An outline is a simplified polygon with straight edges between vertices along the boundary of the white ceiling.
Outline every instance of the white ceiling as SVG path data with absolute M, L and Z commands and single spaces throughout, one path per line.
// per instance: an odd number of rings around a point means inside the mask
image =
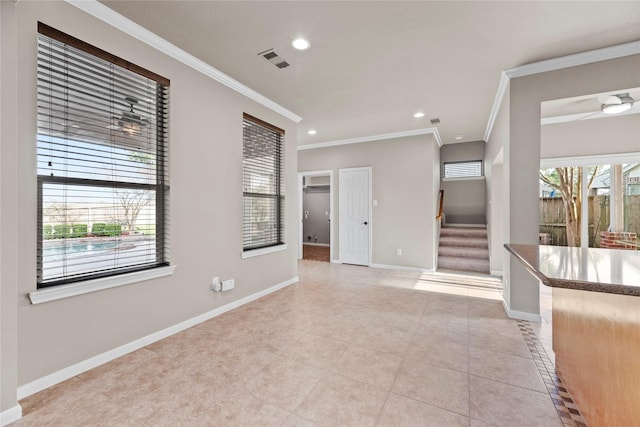
M 152 1 L 101 1 L 109 7 L 302 117 L 298 130 L 299 145 L 422 129 L 432 126 L 428 119 L 438 117 L 442 121 L 437 126 L 444 143 L 456 142 L 455 135 L 464 135 L 463 141 L 483 140 L 502 70 L 538 61 L 633 41 L 640 40 L 640 1 L 468 2 L 331 2 L 325 1 L 277 2 Z M 257 54 L 271 48 L 290 64 L 287 68 L 279 69 Z M 296 51 L 290 45 L 291 38 L 304 35 L 312 44 L 308 51 Z M 419 110 L 426 116 L 416 120 L 412 115 Z M 313 137 L 306 133 L 310 128 L 318 131 Z

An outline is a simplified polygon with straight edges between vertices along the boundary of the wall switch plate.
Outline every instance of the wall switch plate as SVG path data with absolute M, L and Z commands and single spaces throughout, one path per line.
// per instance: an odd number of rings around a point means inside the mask
M 373 207 L 377 207 L 378 206 L 378 202 L 377 200 L 373 200 Z
M 397 248 L 396 253 L 399 256 L 403 255 L 402 254 L 402 250 L 401 248 Z
M 233 279 L 229 279 L 222 282 L 221 290 L 224 292 L 224 291 L 228 291 L 234 289 L 235 285 L 235 280 Z
M 219 292 L 221 290 L 221 286 L 220 281 L 218 276 L 216 276 L 212 278 L 212 281 L 211 290 L 215 292 Z

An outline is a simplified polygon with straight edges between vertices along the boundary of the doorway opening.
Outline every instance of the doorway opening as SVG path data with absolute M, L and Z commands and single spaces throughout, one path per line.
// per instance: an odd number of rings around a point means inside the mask
M 333 170 L 305 172 L 298 173 L 299 221 L 299 242 L 298 259 L 330 262 L 333 258 L 333 228 L 331 223 L 333 216 Z

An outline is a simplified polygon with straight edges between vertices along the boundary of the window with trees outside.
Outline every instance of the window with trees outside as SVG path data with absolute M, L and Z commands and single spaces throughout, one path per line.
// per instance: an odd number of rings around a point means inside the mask
M 168 265 L 168 169 L 167 165 L 169 80 L 43 24 L 38 24 L 37 86 L 37 189 L 38 205 L 37 228 L 37 287 L 41 288 L 149 269 Z
M 243 251 L 247 251 L 279 245 L 284 243 L 284 190 L 282 176 L 283 160 L 284 130 L 278 128 L 252 116 L 244 113 L 243 120 Z

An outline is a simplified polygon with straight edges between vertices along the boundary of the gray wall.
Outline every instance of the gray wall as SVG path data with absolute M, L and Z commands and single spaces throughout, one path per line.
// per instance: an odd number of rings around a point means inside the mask
M 504 149 L 504 165 L 503 172 L 506 197 L 505 204 L 504 220 L 509 222 L 509 230 L 504 239 L 512 243 L 538 244 L 539 211 L 538 206 L 538 176 L 541 148 L 540 103 L 546 100 L 565 98 L 588 94 L 612 91 L 627 88 L 640 86 L 640 54 L 621 58 L 584 65 L 535 75 L 516 78 L 510 81 L 509 105 L 501 108 L 509 108 L 509 136 L 508 140 L 491 137 L 487 149 L 493 153 L 498 152 L 500 148 Z M 505 301 L 510 309 L 521 312 L 539 314 L 539 299 L 538 282 L 516 261 L 511 259 L 504 266 Z M 580 155 L 580 141 L 573 141 L 573 151 Z M 606 146 L 601 149 L 606 153 Z
M 2 179 L 0 231 L 2 235 L 0 256 L 2 295 L 2 410 L 15 405 L 15 388 L 69 366 L 293 278 L 297 276 L 296 124 L 181 64 L 63 2 L 2 2 L 2 158 L 1 169 Z M 36 249 L 36 33 L 38 20 L 171 79 L 170 126 L 170 158 L 171 178 L 170 207 L 171 263 L 177 267 L 174 275 L 37 305 L 30 305 L 27 294 L 36 289 L 35 259 Z M 284 129 L 286 133 L 285 164 L 285 205 L 287 250 L 242 260 L 242 115 L 243 111 Z M 236 288 L 229 293 L 215 294 L 210 291 L 211 277 L 216 275 L 223 279 L 235 278 Z M 17 7 L 17 42 L 10 40 L 12 28 L 4 11 Z M 17 98 L 4 84 L 11 80 L 11 67 L 17 67 Z M 5 62 L 5 42 L 13 44 L 8 48 L 18 53 L 17 61 Z M 18 338 L 17 357 L 13 357 L 16 333 Z
M 436 235 L 435 214 L 437 194 L 439 187 L 439 148 L 432 135 L 421 136 L 308 150 L 298 151 L 298 172 L 333 169 L 335 178 L 339 176 L 337 169 L 372 166 L 372 182 L 373 200 L 377 200 L 378 206 L 372 208 L 372 241 L 373 263 L 378 264 L 427 269 L 434 269 L 434 244 Z M 336 181 L 334 188 L 334 219 L 332 223 L 334 239 L 334 258 L 339 260 L 339 189 Z M 396 255 L 396 248 L 401 248 L 404 253 L 400 256 Z
M 640 152 L 640 114 L 630 114 L 632 115 L 612 116 L 603 118 L 545 125 L 541 126 L 541 159 L 564 157 L 623 153 Z
M 319 188 L 308 188 L 303 193 L 303 212 L 309 212 L 309 215 L 303 219 L 303 243 L 330 244 L 330 223 L 329 219 L 330 211 L 330 195 L 329 186 Z
M 443 207 L 446 223 L 467 224 L 486 224 L 485 189 L 485 182 L 483 178 L 470 180 L 443 180 L 441 185 L 444 190 L 444 202 Z M 444 162 L 459 162 L 473 160 L 484 160 L 485 143 L 481 141 L 452 144 L 446 144 L 441 149 L 441 164 L 444 169 Z

